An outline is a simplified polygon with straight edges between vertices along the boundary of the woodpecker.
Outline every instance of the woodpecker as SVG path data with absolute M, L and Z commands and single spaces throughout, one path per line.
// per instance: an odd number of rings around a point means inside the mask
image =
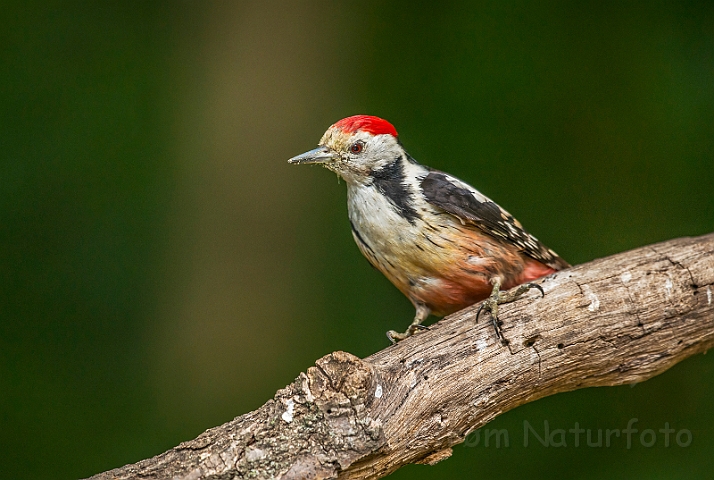
M 485 299 L 475 319 L 483 309 L 489 312 L 497 337 L 504 346 L 508 343 L 501 334 L 497 305 L 513 301 L 531 288 L 543 289 L 531 281 L 568 267 L 568 263 L 526 231 L 512 215 L 474 188 L 453 176 L 420 164 L 405 151 L 392 124 L 376 116 L 356 115 L 338 121 L 325 132 L 317 148 L 289 159 L 290 164 L 321 164 L 346 181 L 349 218 L 354 239 L 361 253 L 399 289 L 414 305 L 417 313 L 408 329 L 402 333 L 391 330 L 386 334 L 393 344 L 427 328 L 421 324 L 430 314 L 442 317 Z

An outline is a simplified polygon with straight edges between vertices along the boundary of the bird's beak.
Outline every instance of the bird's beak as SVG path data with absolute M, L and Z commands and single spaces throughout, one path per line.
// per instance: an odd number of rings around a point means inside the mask
M 292 158 L 288 160 L 288 163 L 293 164 L 323 164 L 338 159 L 338 155 L 326 147 L 322 146 Z

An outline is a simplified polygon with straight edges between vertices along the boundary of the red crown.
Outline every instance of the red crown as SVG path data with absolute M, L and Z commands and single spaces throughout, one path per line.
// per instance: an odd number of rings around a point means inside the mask
M 387 134 L 397 137 L 398 135 L 394 126 L 386 120 L 375 116 L 363 115 L 357 115 L 345 118 L 335 123 L 332 127 L 338 128 L 347 133 L 353 133 L 357 131 L 364 131 L 374 135 Z

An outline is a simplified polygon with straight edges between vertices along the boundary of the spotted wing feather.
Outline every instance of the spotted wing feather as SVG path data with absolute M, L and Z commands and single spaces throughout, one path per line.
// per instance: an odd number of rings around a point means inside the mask
M 503 239 L 516 246 L 526 255 L 556 270 L 569 267 L 568 263 L 526 231 L 516 219 L 490 199 L 460 180 L 438 171 L 432 171 L 421 180 L 420 186 L 425 199 L 431 204 L 460 219 L 463 223 L 472 225 L 493 237 Z

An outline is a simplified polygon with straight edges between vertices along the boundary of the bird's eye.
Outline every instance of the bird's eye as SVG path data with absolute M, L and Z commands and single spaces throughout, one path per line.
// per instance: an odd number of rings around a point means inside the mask
M 358 141 L 354 143 L 353 143 L 350 148 L 351 153 L 356 154 L 358 154 L 362 152 L 364 148 L 364 144 L 362 141 Z

